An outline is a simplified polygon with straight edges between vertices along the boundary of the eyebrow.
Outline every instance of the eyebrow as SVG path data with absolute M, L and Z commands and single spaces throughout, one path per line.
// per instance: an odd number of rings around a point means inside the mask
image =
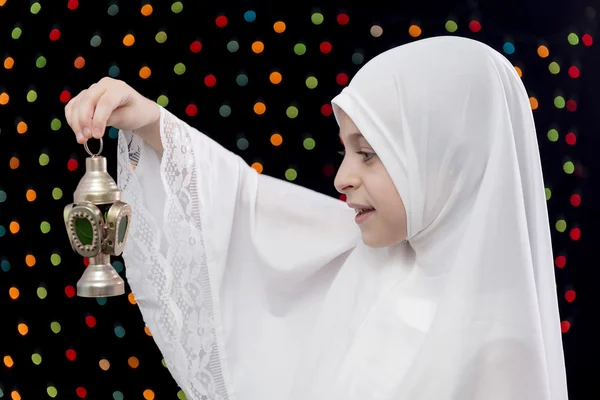
M 359 132 L 354 132 L 348 135 L 348 140 L 355 139 L 364 138 L 364 136 Z M 341 133 L 339 133 L 339 136 L 341 140 Z

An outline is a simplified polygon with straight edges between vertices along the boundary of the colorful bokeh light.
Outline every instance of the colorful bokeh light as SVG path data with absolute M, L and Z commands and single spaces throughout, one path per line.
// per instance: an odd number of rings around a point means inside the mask
M 208 12 L 193 2 L 174 1 L 110 2 L 30 2 L 20 13 L 16 0 L 0 0 L 0 10 L 9 22 L 3 29 L 0 95 L 0 245 L 0 273 L 2 284 L 0 309 L 6 310 L 4 348 L 0 370 L 0 399 L 23 400 L 29 379 L 40 389 L 29 398 L 186 399 L 185 393 L 174 383 L 139 312 L 138 300 L 129 289 L 126 296 L 85 300 L 76 296 L 76 282 L 90 261 L 74 255 L 65 239 L 62 213 L 85 169 L 85 151 L 76 143 L 64 115 L 64 107 L 76 94 L 104 75 L 121 79 L 244 158 L 257 173 L 308 186 L 331 187 L 330 195 L 339 197 L 333 189 L 337 127 L 330 102 L 332 95 L 348 85 L 358 69 L 386 48 L 438 34 L 462 35 L 484 41 L 504 55 L 523 80 L 536 120 L 541 149 L 548 152 L 544 164 L 547 187 L 544 193 L 550 212 L 552 234 L 558 250 L 554 259 L 563 318 L 560 329 L 568 336 L 577 320 L 573 309 L 581 299 L 569 281 L 579 246 L 592 236 L 580 212 L 592 201 L 581 189 L 586 163 L 581 161 L 580 147 L 589 133 L 580 108 L 589 107 L 577 86 L 594 70 L 583 64 L 594 47 L 594 33 L 588 25 L 563 27 L 556 35 L 545 37 L 524 36 L 518 32 L 497 32 L 492 16 L 459 13 L 431 18 L 421 15 L 403 15 L 393 22 L 381 12 L 365 13 L 355 9 L 303 8 L 303 12 L 283 13 L 227 7 Z M 107 127 L 105 154 L 114 162 L 118 129 Z M 118 256 L 110 259 L 117 273 L 125 277 L 126 266 Z M 196 22 L 200 15 L 207 23 Z

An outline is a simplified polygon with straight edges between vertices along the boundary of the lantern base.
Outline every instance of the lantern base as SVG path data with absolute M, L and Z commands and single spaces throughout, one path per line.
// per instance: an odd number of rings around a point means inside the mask
M 77 284 L 77 296 L 82 297 L 94 298 L 103 297 L 108 297 L 121 295 L 125 293 L 124 282 L 122 278 L 118 274 L 110 263 L 98 264 L 91 264 L 91 261 Z

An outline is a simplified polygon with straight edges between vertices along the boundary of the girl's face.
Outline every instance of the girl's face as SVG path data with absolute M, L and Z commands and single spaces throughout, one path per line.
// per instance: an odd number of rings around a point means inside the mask
M 343 161 L 336 176 L 334 184 L 338 192 L 345 194 L 348 205 L 358 211 L 356 221 L 361 229 L 363 242 L 370 247 L 386 247 L 395 245 L 405 239 L 407 234 L 406 211 L 402 200 L 392 180 L 383 164 L 347 114 L 340 109 L 339 115 L 340 127 L 340 136 L 345 148 Z

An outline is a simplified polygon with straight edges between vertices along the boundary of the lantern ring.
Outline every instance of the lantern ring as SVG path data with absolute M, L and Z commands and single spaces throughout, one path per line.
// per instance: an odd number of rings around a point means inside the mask
M 88 154 L 92 157 L 96 157 L 100 155 L 102 153 L 103 149 L 103 139 L 101 138 L 99 138 L 100 143 L 100 147 L 97 154 L 96 152 L 95 154 L 90 151 L 88 147 L 88 142 L 87 140 L 84 144 L 84 147 Z

